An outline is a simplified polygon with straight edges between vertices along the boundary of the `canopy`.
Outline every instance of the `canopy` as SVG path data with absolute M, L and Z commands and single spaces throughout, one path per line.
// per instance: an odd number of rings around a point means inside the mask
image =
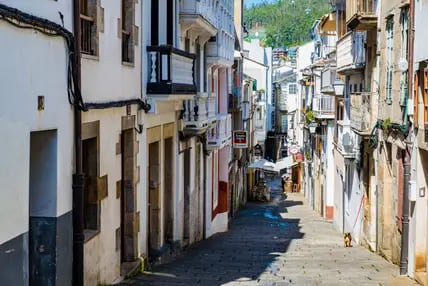
M 275 163 L 268 161 L 264 159 L 256 159 L 255 161 L 248 166 L 248 168 L 257 169 L 262 169 L 266 171 L 278 172 L 277 168 Z
M 297 162 L 295 162 L 292 155 L 287 157 L 283 158 L 277 161 L 275 165 L 276 165 L 275 168 L 279 171 L 283 169 L 290 168 L 291 168 L 299 163 Z
M 291 168 L 299 163 L 294 161 L 293 156 L 289 156 L 279 160 L 275 163 L 268 161 L 264 159 L 258 159 L 256 160 L 248 166 L 248 168 L 257 169 L 262 169 L 262 170 L 274 172 L 279 173 L 282 169 Z

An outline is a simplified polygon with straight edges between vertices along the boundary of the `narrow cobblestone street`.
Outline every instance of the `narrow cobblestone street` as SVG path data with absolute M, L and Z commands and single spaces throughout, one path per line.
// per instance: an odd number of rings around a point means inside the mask
M 344 248 L 342 235 L 335 230 L 332 224 L 324 221 L 311 210 L 304 200 L 303 194 L 292 193 L 286 198 L 277 192 L 270 204 L 249 203 L 235 218 L 229 231 L 215 236 L 192 247 L 172 262 L 154 267 L 152 271 L 142 274 L 124 282 L 121 285 L 224 285 L 267 285 L 272 286 L 291 285 L 418 285 L 410 279 L 398 276 L 398 268 L 377 255 L 359 246 Z M 275 182 L 276 192 L 279 185 Z

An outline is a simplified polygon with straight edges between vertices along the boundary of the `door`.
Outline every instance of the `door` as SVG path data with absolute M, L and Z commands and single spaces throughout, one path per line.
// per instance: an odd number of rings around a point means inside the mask
M 46 131 L 32 132 L 30 136 L 30 169 L 29 192 L 29 247 L 28 251 L 29 255 L 29 285 L 33 286 L 56 285 L 56 270 L 57 260 L 57 246 L 57 237 L 61 237 L 63 233 L 57 233 L 57 145 L 57 133 L 54 129 L 53 131 Z
M 190 149 L 186 149 L 184 152 L 184 207 L 183 228 L 183 239 L 187 241 L 190 237 L 189 221 L 190 219 Z
M 148 212 L 148 226 L 149 236 L 148 238 L 149 244 L 149 256 L 151 251 L 150 250 L 154 250 L 160 248 L 160 182 L 160 174 L 159 170 L 160 165 L 159 150 L 159 142 L 155 142 L 150 144 L 149 145 L 149 174 L 148 179 L 149 187 Z
M 131 262 L 136 260 L 138 253 L 137 249 L 138 239 L 135 222 L 137 220 L 136 215 L 136 198 L 135 175 L 136 169 L 135 142 L 135 131 L 132 129 L 122 130 L 121 148 L 122 146 L 122 186 L 120 199 L 121 205 L 121 262 Z
M 165 183 L 164 190 L 164 207 L 165 211 L 164 220 L 164 242 L 173 242 L 174 210 L 173 178 L 174 155 L 173 157 L 173 138 L 166 138 L 164 145 L 164 150 L 165 158 L 168 158 L 168 164 L 164 164 Z

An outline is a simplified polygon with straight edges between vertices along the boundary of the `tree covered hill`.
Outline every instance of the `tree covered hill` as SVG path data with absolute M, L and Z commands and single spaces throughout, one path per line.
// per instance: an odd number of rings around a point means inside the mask
M 265 46 L 278 47 L 287 47 L 299 45 L 310 40 L 310 30 L 315 20 L 320 18 L 323 15 L 331 11 L 331 6 L 327 0 L 275 0 L 277 1 L 265 2 L 249 7 L 245 7 L 244 12 L 244 23 L 249 33 L 248 39 L 256 37 L 261 39 Z

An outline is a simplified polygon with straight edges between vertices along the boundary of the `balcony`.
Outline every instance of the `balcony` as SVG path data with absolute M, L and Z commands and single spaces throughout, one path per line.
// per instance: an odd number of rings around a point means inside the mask
M 194 72 L 195 68 L 195 55 L 183 51 L 170 46 L 147 46 L 148 58 L 148 74 L 147 93 L 153 95 L 192 95 L 196 94 L 197 87 L 195 81 L 195 76 Z
M 214 8 L 215 3 L 213 1 L 205 0 L 181 0 L 180 15 L 180 24 L 182 29 L 186 31 L 192 30 L 192 32 L 198 35 L 204 35 L 213 36 L 217 33 L 218 23 L 218 19 L 215 7 Z
M 241 87 L 233 87 L 232 91 L 233 92 L 228 95 L 228 109 L 229 113 L 237 111 L 239 111 L 241 107 L 242 95 L 242 91 Z
M 356 94 L 351 94 L 351 104 L 350 109 L 351 125 L 352 129 L 361 135 L 369 135 L 371 130 L 370 113 L 370 93 L 358 93 Z
M 287 104 L 285 102 L 281 102 L 280 104 L 279 102 L 279 111 L 282 112 L 287 112 Z
M 207 137 L 207 150 L 218 150 L 231 143 L 232 134 L 231 115 L 229 114 L 217 114 L 217 120 L 215 126 L 208 132 Z
M 377 19 L 375 2 L 378 2 L 375 0 L 346 0 L 346 23 L 348 27 L 352 30 L 356 29 L 361 30 L 367 30 L 376 29 L 377 25 Z
M 207 110 L 208 124 L 211 125 L 215 124 L 217 120 L 216 110 L 217 112 L 216 98 L 214 97 L 208 97 L 207 100 Z
M 352 159 L 356 158 L 357 152 L 357 144 L 356 139 L 354 134 L 351 130 L 349 121 L 337 121 L 337 140 L 336 144 L 337 150 L 341 153 L 344 158 L 348 159 Z
M 312 108 L 315 118 L 322 119 L 334 119 L 335 113 L 335 97 L 327 95 L 316 95 L 313 99 L 313 104 Z
M 230 36 L 224 33 L 218 33 L 217 37 L 213 37 L 206 43 L 206 47 L 207 65 L 226 65 L 228 66 L 233 64 L 234 56 L 234 39 Z
M 195 99 L 185 100 L 183 104 L 184 105 L 183 120 L 183 130 L 184 134 L 189 135 L 196 135 L 204 133 L 209 126 L 208 115 L 208 106 L 207 95 L 206 93 L 199 94 Z
M 335 93 L 333 85 L 336 79 L 336 71 L 335 67 L 328 67 L 328 68 L 322 71 L 321 74 L 321 92 L 324 94 L 334 95 Z
M 359 72 L 365 67 L 366 61 L 366 32 L 350 32 L 342 37 L 337 43 L 337 72 L 345 75 Z

